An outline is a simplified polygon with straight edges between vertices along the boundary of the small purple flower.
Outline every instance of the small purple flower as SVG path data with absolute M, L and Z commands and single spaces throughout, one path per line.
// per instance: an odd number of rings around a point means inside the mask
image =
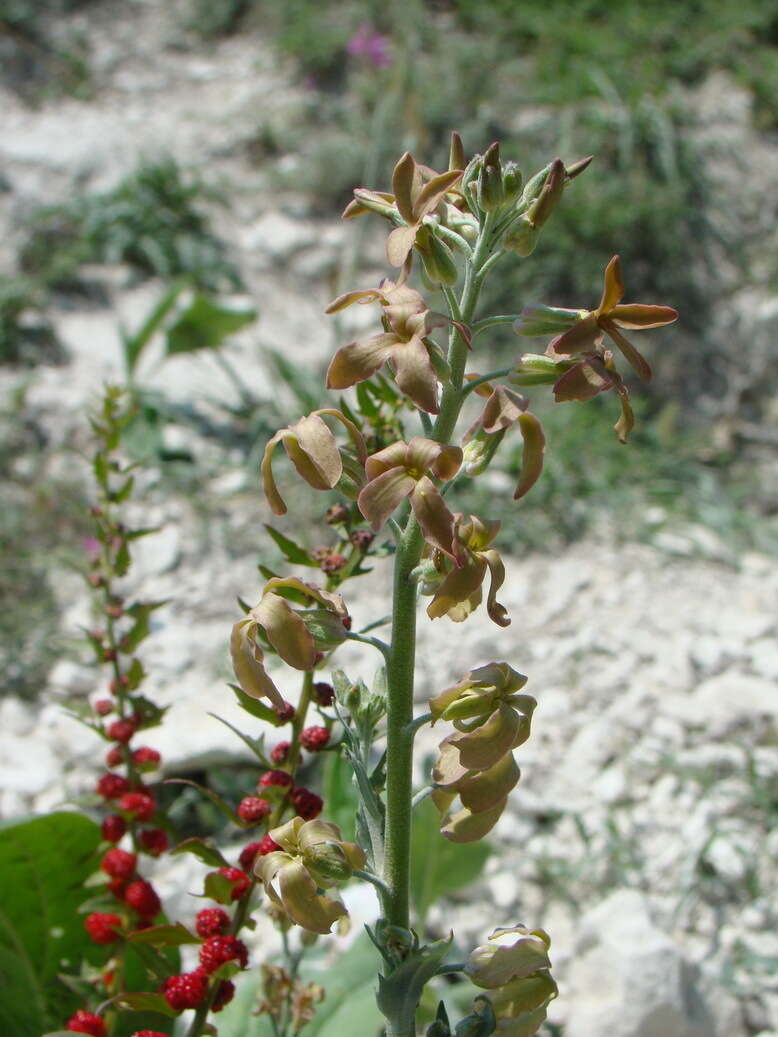
M 349 40 L 346 49 L 349 56 L 363 59 L 375 67 L 386 67 L 391 64 L 392 60 L 389 50 L 389 38 L 384 35 L 373 30 L 371 26 L 364 23 Z
M 101 546 L 99 541 L 93 536 L 87 536 L 82 539 L 82 547 L 90 562 L 98 560 L 101 553 Z

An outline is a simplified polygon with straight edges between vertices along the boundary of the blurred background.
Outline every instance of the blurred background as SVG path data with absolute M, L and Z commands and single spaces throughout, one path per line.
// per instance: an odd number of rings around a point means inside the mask
M 0 805 L 6 817 L 50 808 L 88 785 L 90 742 L 60 719 L 59 701 L 95 690 L 77 636 L 89 608 L 81 581 L 89 528 L 89 411 L 106 379 L 126 384 L 138 407 L 127 445 L 139 462 L 144 515 L 162 531 L 139 551 L 137 586 L 183 603 L 158 617 L 158 686 L 175 702 L 183 681 L 206 702 L 225 678 L 224 640 L 236 593 L 255 594 L 255 561 L 275 564 L 260 524 L 269 518 L 256 486 L 257 459 L 270 432 L 328 399 L 321 379 L 332 350 L 372 314 L 335 327 L 322 309 L 342 289 L 371 286 L 386 273 L 380 220 L 339 221 L 354 185 L 385 189 L 404 149 L 438 170 L 447 164 L 450 131 L 459 129 L 469 155 L 497 140 L 528 177 L 554 157 L 596 159 L 567 193 L 530 259 L 505 261 L 486 292 L 484 311 L 512 313 L 531 301 L 590 309 L 599 299 L 603 269 L 613 254 L 621 254 L 628 300 L 675 306 L 680 322 L 640 338 L 656 375 L 650 387 L 633 386 L 638 425 L 628 448 L 615 440 L 613 400 L 556 406 L 541 394 L 532 398 L 549 443 L 544 477 L 521 507 L 507 510 L 500 543 L 516 560 L 510 640 L 474 623 L 469 642 L 479 650 L 529 653 L 536 693 L 554 730 L 524 761 L 528 797 L 500 829 L 480 895 L 507 916 L 551 928 L 569 986 L 549 1032 L 574 1037 L 716 1037 L 775 1033 L 778 1023 L 775 875 L 778 762 L 776 723 L 778 542 L 778 10 L 773 0 L 492 0 L 409 0 L 401 5 L 355 0 L 0 0 L 0 468 L 3 484 L 0 518 Z M 203 725 L 166 750 L 171 768 L 229 790 L 239 755 L 208 728 Z M 475 511 L 510 493 L 521 458 L 517 447 L 460 499 Z M 305 539 L 321 503 L 296 491 L 287 530 Z M 481 370 L 535 346 L 496 330 Z M 662 970 L 637 998 L 645 960 L 619 970 L 637 944 L 654 949 Z M 482 924 L 483 907 L 456 903 L 462 926 Z M 429 643 L 448 660 L 451 631 L 436 628 Z M 440 676 L 440 662 L 422 663 L 421 693 Z M 624 1013 L 625 989 L 645 1005 Z M 454 679 L 471 664 L 451 661 Z M 446 908 L 430 920 L 445 929 Z

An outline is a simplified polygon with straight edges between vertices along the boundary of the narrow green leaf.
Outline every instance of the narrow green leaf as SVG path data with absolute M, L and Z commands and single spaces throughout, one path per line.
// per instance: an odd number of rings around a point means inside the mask
M 228 862 L 215 847 L 199 838 L 192 837 L 179 844 L 169 852 L 172 855 L 189 854 L 196 857 L 211 867 L 229 867 Z M 151 930 L 145 930 L 140 932 L 142 935 Z M 187 932 L 182 925 L 183 931 Z
M 256 319 L 257 314 L 255 310 L 234 310 L 222 306 L 203 295 L 197 295 L 188 308 L 183 311 L 173 325 L 168 329 L 166 337 L 166 351 L 168 355 L 190 352 L 205 349 L 218 349 L 228 336 L 236 332 Z
M 259 700 L 247 695 L 239 686 L 230 683 L 229 686 L 235 695 L 241 707 L 251 715 L 268 723 L 276 727 L 282 726 L 286 721 L 282 720 L 275 711 Z
M 265 523 L 265 528 L 271 537 L 283 554 L 286 560 L 292 564 L 296 564 L 319 568 L 319 564 L 314 560 L 310 553 L 270 525 Z
M 112 1001 L 119 1007 L 133 1011 L 148 1011 L 171 1017 L 176 1017 L 178 1013 L 169 1006 L 163 995 L 149 992 L 136 992 L 132 993 L 123 993 Z
M 208 799 L 224 814 L 234 823 L 239 825 L 241 823 L 234 810 L 212 790 L 200 785 L 196 782 L 187 779 L 175 778 L 165 779 L 164 784 L 179 784 L 188 786 L 196 789 L 204 796 Z M 226 866 L 226 861 L 217 865 L 220 866 Z M 200 840 L 187 840 L 186 843 L 198 841 Z
M 134 931 L 128 935 L 127 939 L 134 944 L 148 944 L 161 947 L 179 946 L 190 944 L 199 944 L 201 941 L 199 937 L 193 934 L 182 924 L 179 922 L 154 926 L 141 930 Z M 182 844 L 171 852 L 183 852 L 181 846 L 186 844 Z

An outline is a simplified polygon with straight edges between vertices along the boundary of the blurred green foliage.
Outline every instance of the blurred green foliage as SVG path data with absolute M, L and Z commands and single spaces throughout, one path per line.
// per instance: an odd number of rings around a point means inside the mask
M 169 278 L 185 274 L 194 285 L 212 291 L 240 288 L 241 278 L 224 245 L 210 230 L 208 217 L 201 206 L 204 201 L 219 201 L 219 196 L 196 176 L 185 173 L 173 157 L 161 157 L 142 164 L 110 191 L 80 197 L 67 204 L 43 208 L 31 219 L 28 236 L 19 255 L 21 269 L 50 288 L 73 291 L 80 283 L 79 268 L 85 263 L 126 263 L 138 278 L 153 276 Z
M 54 331 L 46 317 L 44 294 L 33 280 L 22 277 L 0 278 L 0 365 L 31 365 L 42 362 L 57 362 L 64 359 Z

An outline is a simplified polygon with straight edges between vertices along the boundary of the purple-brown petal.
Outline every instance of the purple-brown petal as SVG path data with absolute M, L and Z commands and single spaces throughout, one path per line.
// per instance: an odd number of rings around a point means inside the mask
M 384 293 L 379 289 L 367 289 L 363 290 L 356 290 L 345 293 L 339 296 L 330 303 L 325 310 L 325 313 L 330 314 L 341 311 L 356 302 L 363 304 L 383 299 Z
M 427 476 L 423 476 L 415 484 L 410 496 L 411 505 L 425 539 L 429 543 L 454 559 L 454 518 L 441 495 L 432 482 Z
M 453 170 L 438 175 L 425 184 L 416 197 L 413 208 L 415 221 L 420 222 L 424 216 L 431 212 L 436 208 L 447 192 L 451 190 L 461 178 L 463 172 L 459 170 Z
M 403 267 L 411 252 L 416 238 L 417 229 L 416 225 L 395 227 L 387 238 L 386 247 L 387 260 L 392 267 Z
M 305 671 L 313 669 L 317 654 L 314 640 L 301 618 L 284 599 L 274 593 L 264 594 L 264 597 L 251 613 L 263 628 L 271 644 L 279 656 L 292 667 Z
M 394 467 L 370 480 L 361 491 L 358 498 L 358 508 L 376 533 L 399 505 L 416 487 L 416 481 L 403 468 Z
M 624 286 L 622 281 L 619 255 L 614 255 L 605 269 L 603 294 L 597 311 L 598 315 L 607 313 L 620 302 L 624 294 Z
M 618 304 L 608 313 L 608 317 L 617 325 L 622 328 L 636 330 L 663 326 L 672 323 L 678 319 L 678 312 L 674 308 L 660 305 L 640 304 Z
M 496 550 L 492 549 L 481 553 L 487 564 L 490 572 L 490 586 L 487 598 L 487 613 L 492 621 L 502 627 L 510 626 L 511 620 L 505 607 L 496 600 L 496 594 L 505 581 L 505 567 L 499 554 Z
M 541 424 L 535 416 L 528 411 L 519 416 L 518 421 L 523 440 L 522 466 L 518 483 L 514 495 L 515 500 L 521 499 L 532 487 L 542 473 L 545 439 Z
M 437 414 L 439 410 L 437 395 L 437 379 L 429 357 L 427 348 L 418 336 L 414 336 L 406 343 L 398 343 L 392 351 L 391 360 L 395 370 L 396 383 L 402 392 L 427 413 Z
M 547 347 L 546 354 L 552 358 L 584 352 L 593 348 L 601 336 L 601 332 L 595 313 L 589 313 L 587 316 L 578 321 L 569 329 L 553 339 Z
M 562 375 L 553 386 L 553 390 L 556 402 L 587 401 L 603 391 L 613 388 L 615 383 L 613 376 L 605 367 L 601 360 L 595 356 L 580 361 Z
M 406 152 L 397 163 L 393 171 L 392 184 L 396 206 L 401 216 L 409 225 L 416 222 L 414 214 L 414 200 L 421 188 L 421 175 L 414 159 L 410 153 Z
M 338 350 L 331 360 L 326 377 L 327 389 L 342 389 L 350 387 L 372 376 L 386 361 L 391 356 L 392 350 L 397 342 L 397 336 L 392 333 L 383 333 L 365 340 L 352 343 Z
M 397 441 L 381 449 L 366 459 L 365 468 L 367 479 L 371 480 L 392 468 L 405 468 L 408 463 L 408 455 L 409 449 L 408 444 L 402 441 Z
M 612 321 L 606 318 L 601 321 L 603 328 L 642 380 L 649 381 L 653 375 L 648 363 L 635 347 L 621 333 Z
M 454 568 L 444 579 L 437 589 L 427 609 L 428 616 L 432 619 L 448 616 L 454 622 L 463 622 L 480 603 L 481 597 L 481 587 L 486 571 L 487 565 L 485 559 L 471 554 L 460 568 Z

